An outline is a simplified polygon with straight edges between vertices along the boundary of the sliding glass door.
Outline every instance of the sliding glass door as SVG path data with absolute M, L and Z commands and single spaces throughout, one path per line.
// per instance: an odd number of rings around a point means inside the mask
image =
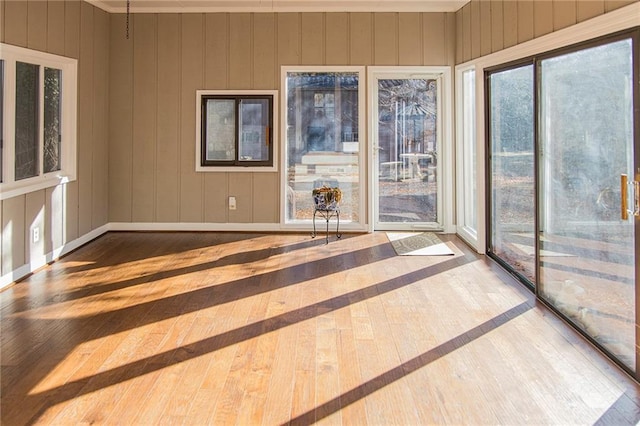
M 632 182 L 640 178 L 639 131 L 639 91 L 638 34 L 637 30 L 534 57 L 519 65 L 493 69 L 487 72 L 487 125 L 490 157 L 488 161 L 489 197 L 489 230 L 488 253 L 534 288 L 538 296 L 637 377 L 638 349 L 638 308 L 637 303 L 640 256 L 639 220 L 640 184 Z
M 637 263 L 635 251 L 634 218 L 622 220 L 620 174 L 634 177 L 633 80 L 633 41 L 629 37 L 541 59 L 538 64 L 540 79 L 539 119 L 540 139 L 540 263 L 539 292 L 542 298 L 548 301 L 626 365 L 635 370 L 636 358 L 636 308 L 635 304 Z
M 529 63 L 495 71 L 490 74 L 487 81 L 489 92 L 489 151 L 490 159 L 488 180 L 491 188 L 490 196 L 491 200 L 490 230 L 488 253 L 493 254 L 527 282 L 531 284 L 535 283 L 535 207 L 534 124 L 534 66 Z

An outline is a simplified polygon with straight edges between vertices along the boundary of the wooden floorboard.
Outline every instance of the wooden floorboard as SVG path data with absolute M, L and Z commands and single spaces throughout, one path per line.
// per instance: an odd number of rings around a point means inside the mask
M 640 420 L 640 387 L 629 377 L 535 299 L 531 293 L 489 259 L 475 254 L 455 236 L 444 236 L 455 256 L 397 256 L 384 233 L 348 234 L 327 244 L 303 234 L 199 233 L 112 233 L 105 235 L 0 293 L 1 335 L 1 424 L 145 424 L 224 425 L 343 424 L 347 425 L 488 424 L 637 424 Z

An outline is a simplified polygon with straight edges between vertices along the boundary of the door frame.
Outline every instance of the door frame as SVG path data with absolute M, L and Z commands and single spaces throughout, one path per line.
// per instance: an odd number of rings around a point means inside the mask
M 371 66 L 367 68 L 368 126 L 368 165 L 368 204 L 367 202 L 369 231 L 380 230 L 430 230 L 455 233 L 454 208 L 454 147 L 452 85 L 452 71 L 450 66 Z M 388 78 L 408 79 L 429 78 L 438 78 L 438 105 L 440 114 L 437 119 L 438 127 L 437 143 L 438 161 L 436 172 L 438 177 L 437 186 L 437 214 L 439 221 L 436 225 L 422 223 L 393 225 L 380 228 L 378 220 L 378 184 L 379 172 L 377 162 L 377 148 L 378 116 L 377 111 L 378 89 L 377 80 Z

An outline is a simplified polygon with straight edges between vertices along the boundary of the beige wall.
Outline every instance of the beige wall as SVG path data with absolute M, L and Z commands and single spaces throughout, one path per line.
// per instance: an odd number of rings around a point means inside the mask
M 456 13 L 456 63 L 459 64 L 512 46 L 606 13 L 640 0 L 477 0 L 472 0 Z
M 454 65 L 455 41 L 455 15 L 439 13 L 236 13 L 232 14 L 159 14 L 135 15 L 131 21 L 131 39 L 125 39 L 125 16 L 116 14 L 111 17 L 110 69 L 109 222 L 200 222 L 223 223 L 279 223 L 279 173 L 195 173 L 195 90 L 202 89 L 279 89 L 281 65 Z M 227 210 L 226 199 L 232 195 L 237 198 L 238 210 Z
M 1 277 L 32 262 L 107 223 L 108 185 L 107 172 L 108 114 L 109 14 L 90 5 L 76 0 L 26 1 L 0 1 L 0 42 L 78 59 L 78 178 L 75 182 L 3 200 L 0 205 L 2 233 L 1 242 L 2 252 Z M 30 237 L 31 229 L 37 226 L 41 231 L 40 243 L 32 243 Z

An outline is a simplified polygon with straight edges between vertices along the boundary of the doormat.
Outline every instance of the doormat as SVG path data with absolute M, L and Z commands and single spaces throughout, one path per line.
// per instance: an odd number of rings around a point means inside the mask
M 434 232 L 407 233 L 387 232 L 387 236 L 397 254 L 404 256 L 439 256 L 454 255 L 454 253 Z

